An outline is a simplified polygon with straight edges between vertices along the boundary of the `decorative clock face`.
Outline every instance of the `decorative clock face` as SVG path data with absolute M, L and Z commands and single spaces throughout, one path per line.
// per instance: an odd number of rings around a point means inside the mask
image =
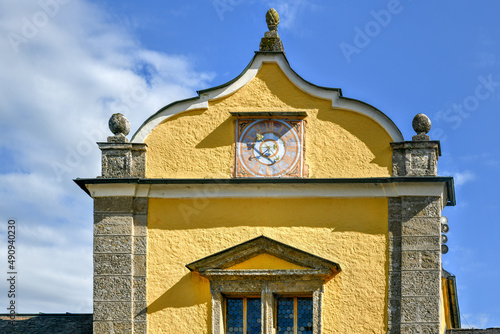
M 240 119 L 237 124 L 238 132 L 236 148 L 236 177 L 298 177 L 302 176 L 302 120 L 273 120 L 269 119 L 253 120 Z

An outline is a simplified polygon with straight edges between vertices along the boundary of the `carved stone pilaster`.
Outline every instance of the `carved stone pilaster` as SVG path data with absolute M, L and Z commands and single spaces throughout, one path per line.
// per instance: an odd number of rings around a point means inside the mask
M 148 198 L 122 197 L 99 197 L 94 199 L 94 320 L 94 333 L 146 333 L 146 268 L 147 234 L 146 230 Z

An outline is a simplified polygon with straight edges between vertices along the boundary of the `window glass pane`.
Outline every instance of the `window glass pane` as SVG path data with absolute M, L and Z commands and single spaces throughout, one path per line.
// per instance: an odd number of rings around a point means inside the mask
M 226 314 L 227 328 L 227 333 L 243 333 L 243 298 L 227 298 L 227 310 Z
M 261 298 L 248 298 L 247 301 L 247 334 L 261 334 Z
M 297 334 L 312 334 L 312 329 L 313 309 L 312 298 L 306 298 L 298 297 L 297 300 L 297 325 L 298 327 Z
M 294 334 L 294 328 L 293 330 L 294 320 L 293 318 L 294 314 L 294 297 L 288 297 L 286 298 L 278 298 L 277 303 L 277 330 L 278 334 Z

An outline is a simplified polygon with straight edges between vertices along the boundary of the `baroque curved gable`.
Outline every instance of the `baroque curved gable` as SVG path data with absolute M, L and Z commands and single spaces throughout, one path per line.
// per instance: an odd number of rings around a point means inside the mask
M 317 178 L 328 177 L 391 177 L 391 142 L 403 140 L 401 132 L 387 116 L 377 109 L 363 102 L 343 97 L 340 89 L 320 87 L 306 81 L 292 70 L 283 52 L 258 52 L 240 76 L 223 85 L 198 92 L 198 97 L 175 102 L 161 109 L 144 123 L 132 138 L 132 142 L 143 142 L 148 144 L 146 175 L 149 178 L 226 178 L 235 176 L 235 114 L 244 113 L 261 117 L 263 112 L 270 112 L 278 117 L 291 112 L 302 112 L 306 114 L 304 126 L 304 173 L 300 176 Z

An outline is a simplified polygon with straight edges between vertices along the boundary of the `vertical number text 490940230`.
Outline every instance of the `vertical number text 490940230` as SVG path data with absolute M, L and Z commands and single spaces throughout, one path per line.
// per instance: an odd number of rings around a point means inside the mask
M 12 322 L 15 320 L 16 312 L 16 283 L 17 279 L 16 260 L 16 221 L 10 218 L 7 225 L 7 269 L 8 267 L 7 273 L 8 289 L 7 293 L 8 301 L 8 305 L 7 309 L 9 314 L 10 319 Z

